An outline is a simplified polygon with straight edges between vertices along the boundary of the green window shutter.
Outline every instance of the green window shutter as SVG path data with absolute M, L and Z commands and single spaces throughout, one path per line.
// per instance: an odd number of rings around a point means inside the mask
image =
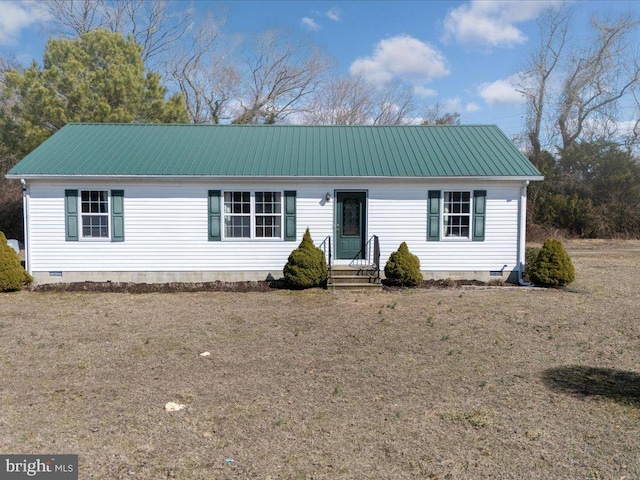
M 427 241 L 440 241 L 440 206 L 441 190 L 429 190 L 428 195 L 428 210 Z
M 474 190 L 473 195 L 474 200 L 473 223 L 473 230 L 472 241 L 484 241 L 485 237 L 486 209 L 486 190 Z
M 65 237 L 66 241 L 79 241 L 78 222 L 78 190 L 65 190 Z
M 284 191 L 285 211 L 285 217 L 284 240 L 287 241 L 296 241 L 296 191 Z
M 208 241 L 221 241 L 221 190 L 208 190 Z
M 111 242 L 124 242 L 124 190 L 111 190 L 111 227 L 112 229 Z

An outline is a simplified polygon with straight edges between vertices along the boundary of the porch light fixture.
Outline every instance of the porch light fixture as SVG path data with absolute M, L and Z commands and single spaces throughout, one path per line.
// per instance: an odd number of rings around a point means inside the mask
M 325 199 L 327 202 L 331 200 L 332 198 L 331 194 L 329 193 L 331 192 L 327 192 L 325 196 Z

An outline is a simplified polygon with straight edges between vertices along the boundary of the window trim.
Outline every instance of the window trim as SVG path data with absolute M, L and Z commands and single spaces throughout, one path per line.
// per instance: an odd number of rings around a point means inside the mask
M 440 207 L 440 241 L 463 242 L 469 242 L 473 241 L 474 203 L 474 197 L 473 190 L 458 189 L 460 190 L 449 189 L 451 190 L 441 190 Z M 445 212 L 445 198 L 448 193 L 465 193 L 469 194 L 469 212 L 461 214 L 452 214 L 455 216 L 462 217 L 466 216 L 469 220 L 468 227 L 468 236 L 464 237 L 452 236 L 446 236 L 447 226 L 445 222 L 445 217 L 449 215 L 449 214 Z
M 221 209 L 220 219 L 221 241 L 238 242 L 247 241 L 270 242 L 279 242 L 285 240 L 285 208 L 286 210 L 284 190 L 275 189 L 233 189 L 229 190 L 220 190 L 220 211 Z M 249 214 L 229 214 L 225 212 L 225 193 L 243 193 L 248 192 L 250 196 L 250 210 Z M 228 237 L 226 233 L 225 218 L 228 216 L 244 216 L 250 218 L 250 237 Z M 278 193 L 280 198 L 280 214 L 256 214 L 256 193 Z M 257 237 L 256 232 L 257 225 L 256 216 L 265 217 L 280 217 L 280 237 Z
M 78 240 L 84 242 L 112 242 L 112 197 L 110 189 L 98 188 L 79 188 L 77 197 L 78 207 Z M 107 196 L 107 212 L 103 213 L 93 214 L 93 215 L 107 216 L 107 231 L 108 235 L 104 237 L 100 237 L 84 236 L 84 230 L 83 217 L 86 215 L 92 215 L 91 211 L 86 214 L 82 212 L 82 192 L 92 192 L 94 191 L 101 192 L 106 192 Z

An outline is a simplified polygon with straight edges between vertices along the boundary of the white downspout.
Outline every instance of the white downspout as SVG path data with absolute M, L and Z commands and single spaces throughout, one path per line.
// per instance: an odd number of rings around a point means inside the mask
M 29 225 L 29 203 L 30 195 L 29 188 L 25 180 L 21 179 L 22 188 L 23 194 L 23 212 L 24 234 L 25 262 L 25 268 L 28 273 L 32 275 L 31 266 L 30 248 Z
M 530 181 L 525 181 L 521 189 L 519 203 L 519 215 L 518 238 L 518 251 L 517 255 L 518 269 L 518 281 L 521 286 L 531 286 L 531 283 L 525 282 L 522 275 L 523 275 L 525 267 L 526 231 L 526 219 L 527 197 L 527 187 Z

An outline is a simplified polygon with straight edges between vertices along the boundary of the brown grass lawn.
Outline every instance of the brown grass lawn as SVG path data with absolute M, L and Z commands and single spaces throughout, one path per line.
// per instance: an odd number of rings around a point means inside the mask
M 0 295 L 0 453 L 79 453 L 81 478 L 117 479 L 310 478 L 567 479 L 640 479 L 640 242 L 570 242 L 578 278 L 570 291 L 517 288 L 460 288 L 364 293 L 305 292 L 133 294 L 27 292 Z M 167 413 L 163 406 L 170 401 L 186 404 L 186 411 Z

